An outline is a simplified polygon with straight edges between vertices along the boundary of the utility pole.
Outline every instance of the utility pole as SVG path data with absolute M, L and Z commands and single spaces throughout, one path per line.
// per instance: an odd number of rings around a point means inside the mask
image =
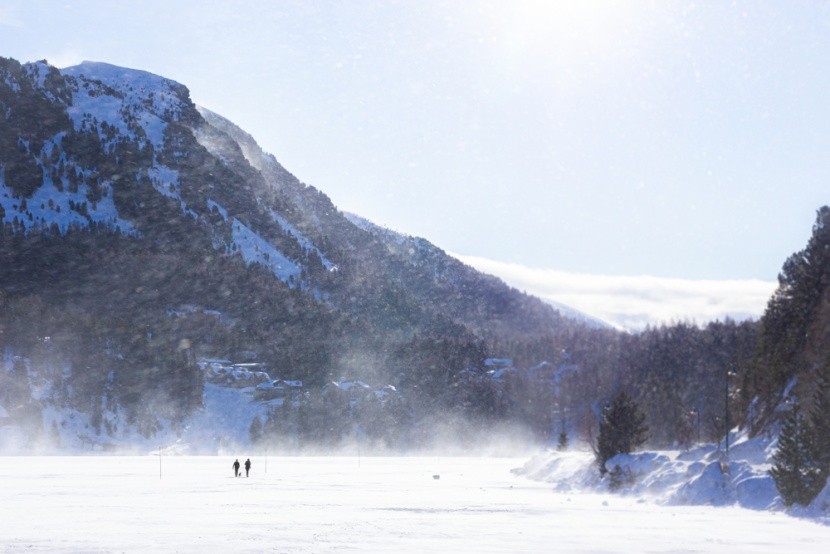
M 731 369 L 727 368 L 725 379 L 725 418 L 724 418 L 726 430 L 725 441 L 725 453 L 728 457 L 729 449 L 729 436 L 730 430 L 729 399 L 729 378 L 735 374 Z

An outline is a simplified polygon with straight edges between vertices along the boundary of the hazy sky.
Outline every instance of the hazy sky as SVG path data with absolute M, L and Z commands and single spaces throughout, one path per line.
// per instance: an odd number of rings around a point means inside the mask
M 89 59 L 147 70 L 186 84 L 194 101 L 232 120 L 250 133 L 293 174 L 329 195 L 337 206 L 405 233 L 421 236 L 479 266 L 501 271 L 507 282 L 538 292 L 525 284 L 542 276 L 560 283 L 615 283 L 613 290 L 633 302 L 675 283 L 685 299 L 693 288 L 703 304 L 682 308 L 689 319 L 707 320 L 705 306 L 745 300 L 746 304 L 722 313 L 760 313 L 785 258 L 806 245 L 815 214 L 830 190 L 830 2 L 544 1 L 210 1 L 90 1 L 0 0 L 0 55 L 28 62 L 44 58 L 60 68 Z M 613 309 L 596 295 L 593 303 L 575 306 L 596 313 Z M 666 318 L 641 304 L 645 320 Z M 677 307 L 674 296 L 667 294 L 656 302 Z

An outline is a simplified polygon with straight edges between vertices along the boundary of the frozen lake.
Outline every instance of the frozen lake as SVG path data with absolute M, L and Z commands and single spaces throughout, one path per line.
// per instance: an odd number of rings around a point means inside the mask
M 661 507 L 627 497 L 553 493 L 548 485 L 512 475 L 510 469 L 523 465 L 525 459 L 409 457 L 398 458 L 296 457 L 254 457 L 251 478 L 233 478 L 230 457 L 155 457 L 0 457 L 0 551 L 99 552 L 358 552 L 684 552 L 760 553 L 765 552 L 826 552 L 830 539 L 830 528 L 780 514 L 729 508 Z

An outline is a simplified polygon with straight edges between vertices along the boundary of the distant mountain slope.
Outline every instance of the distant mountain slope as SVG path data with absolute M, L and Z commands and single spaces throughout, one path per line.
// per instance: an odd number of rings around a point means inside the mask
M 624 330 L 621 326 L 615 325 L 597 317 L 588 314 L 555 301 L 547 299 L 547 303 L 554 307 L 562 316 L 571 319 L 581 322 L 587 326 L 599 329 L 611 329 Z
M 442 310 L 456 320 L 465 322 L 479 333 L 487 337 L 506 336 L 536 336 L 554 333 L 576 323 L 562 318 L 560 313 L 546 303 L 506 285 L 501 279 L 481 273 L 447 254 L 424 239 L 405 235 L 380 227 L 357 215 L 347 214 L 347 218 L 355 224 L 381 240 L 390 255 L 394 256 L 414 278 L 414 282 L 420 286 L 420 297 L 431 303 L 434 309 Z

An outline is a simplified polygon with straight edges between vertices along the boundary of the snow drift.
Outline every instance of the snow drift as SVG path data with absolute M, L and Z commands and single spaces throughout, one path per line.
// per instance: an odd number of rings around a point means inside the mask
M 654 451 L 615 456 L 606 463 L 607 473 L 601 477 L 593 453 L 585 451 L 546 452 L 531 459 L 515 472 L 531 479 L 551 483 L 556 492 L 579 492 L 612 493 L 670 506 L 730 506 L 757 510 L 780 511 L 785 510 L 772 478 L 768 472 L 777 443 L 775 438 L 740 436 L 727 455 L 716 445 L 702 445 L 686 451 Z M 795 506 L 786 510 L 792 515 L 810 518 L 830 526 L 830 485 L 828 485 L 808 507 Z

